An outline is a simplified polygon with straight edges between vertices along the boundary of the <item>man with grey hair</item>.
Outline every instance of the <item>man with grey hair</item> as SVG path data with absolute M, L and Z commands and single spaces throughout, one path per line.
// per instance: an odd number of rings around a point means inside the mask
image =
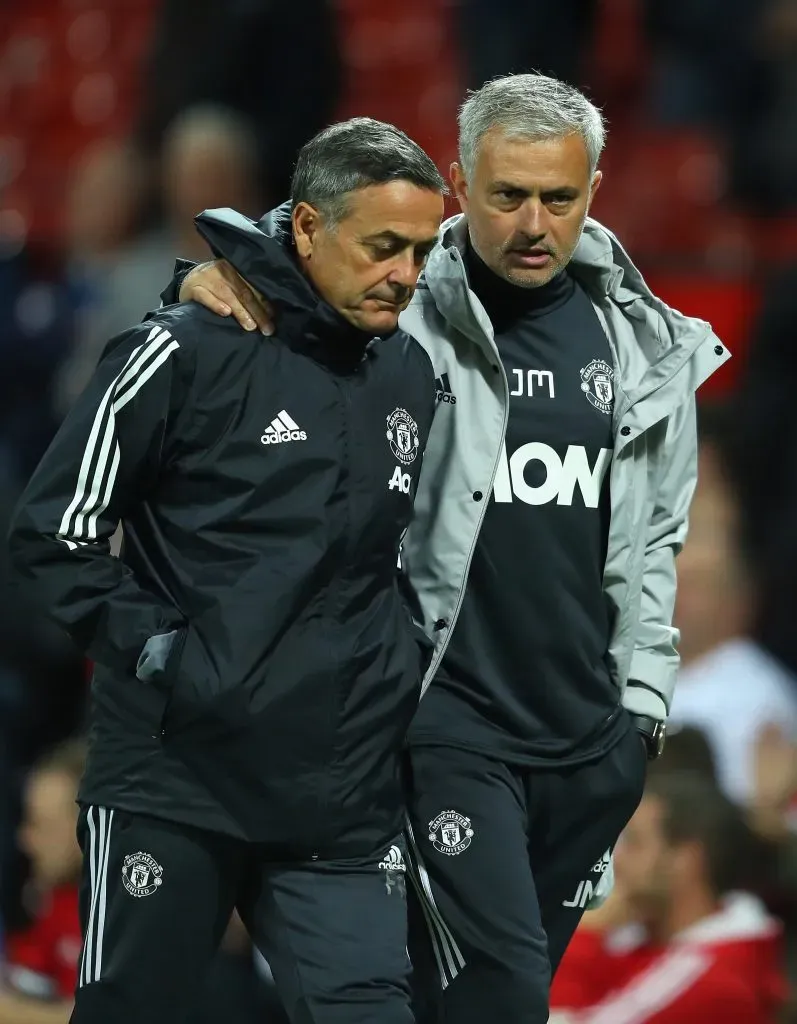
M 200 234 L 256 289 L 269 289 L 281 318 L 278 336 L 269 343 L 195 305 L 170 306 L 113 340 L 23 494 L 10 533 L 11 569 L 95 664 L 88 766 L 79 793 L 84 945 L 72 1024 L 170 1024 L 185 1020 L 235 907 L 271 966 L 279 995 L 293 1024 L 407 1024 L 411 1023 L 401 773 L 405 735 L 417 705 L 432 645 L 412 614 L 413 598 L 397 566 L 435 408 L 433 368 L 421 345 L 396 328 L 442 221 L 445 183 L 427 153 L 396 128 L 368 118 L 328 127 L 303 147 L 294 176 L 294 201 L 271 214 L 261 230 L 231 210 L 206 212 L 196 219 Z M 125 542 L 119 559 L 112 556 L 109 542 L 121 519 Z
M 641 797 L 647 760 L 660 754 L 678 660 L 672 615 L 675 586 L 674 559 L 682 544 L 696 474 L 695 389 L 728 355 L 703 321 L 687 319 L 654 297 L 614 236 L 587 215 L 600 182 L 604 127 L 600 113 L 579 91 L 542 75 L 499 78 L 469 96 L 460 113 L 460 158 L 451 176 L 464 215 L 448 221 L 401 323 L 427 349 L 436 370 L 438 406 L 404 554 L 436 651 L 410 735 L 407 775 L 411 875 L 416 883 L 418 928 L 411 946 L 418 994 L 431 1021 L 547 1020 L 549 982 L 584 911 L 610 874 L 610 851 Z M 193 269 L 180 291 L 254 324 L 272 319 L 221 265 Z

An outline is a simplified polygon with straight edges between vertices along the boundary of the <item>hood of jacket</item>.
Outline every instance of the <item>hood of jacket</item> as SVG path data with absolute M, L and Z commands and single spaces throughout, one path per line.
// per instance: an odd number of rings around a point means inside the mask
M 300 267 L 296 258 L 291 226 L 291 203 L 287 202 L 269 212 L 257 222 L 231 209 L 206 210 L 195 218 L 196 227 L 216 257 L 226 259 L 246 281 L 275 307 L 278 331 L 285 341 L 325 363 L 344 364 L 360 361 L 374 334 L 358 329 L 319 295 Z

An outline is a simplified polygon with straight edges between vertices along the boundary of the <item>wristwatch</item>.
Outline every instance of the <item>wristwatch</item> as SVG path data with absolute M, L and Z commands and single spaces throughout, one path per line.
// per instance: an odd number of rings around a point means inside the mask
M 647 749 L 648 760 L 653 761 L 660 757 L 664 749 L 666 736 L 666 722 L 647 716 L 632 714 L 635 727 L 643 739 Z

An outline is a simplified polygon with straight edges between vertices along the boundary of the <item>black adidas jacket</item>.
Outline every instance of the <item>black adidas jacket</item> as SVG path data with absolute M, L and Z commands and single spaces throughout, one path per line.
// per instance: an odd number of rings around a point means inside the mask
M 275 237 L 267 239 L 244 218 L 227 210 L 198 217 L 200 232 L 256 287 L 262 287 L 278 307 L 278 333 L 268 340 L 194 304 L 169 306 L 110 343 L 89 386 L 65 422 L 22 496 L 9 539 L 12 564 L 40 601 L 97 664 L 93 682 L 89 764 L 79 800 L 157 816 L 272 845 L 289 856 L 346 855 L 373 849 L 401 829 L 398 753 L 418 700 L 429 643 L 406 609 L 397 562 L 433 414 L 434 374 L 423 348 L 401 332 L 372 341 L 320 301 L 294 262 L 284 208 L 266 223 Z M 108 544 L 121 518 L 126 539 L 120 560 L 110 556 Z

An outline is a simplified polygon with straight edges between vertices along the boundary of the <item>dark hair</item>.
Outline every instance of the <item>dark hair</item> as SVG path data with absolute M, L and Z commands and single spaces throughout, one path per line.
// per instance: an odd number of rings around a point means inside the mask
M 321 131 L 301 148 L 294 171 L 291 192 L 293 209 L 300 201 L 310 204 L 320 212 L 328 226 L 333 227 L 347 215 L 347 197 L 356 190 L 393 181 L 407 181 L 421 188 L 443 194 L 447 193 L 445 181 L 434 163 L 421 147 L 395 126 L 369 118 L 357 117 L 331 126 Z
M 698 842 L 703 849 L 708 883 L 716 895 L 720 896 L 738 888 L 747 887 L 753 877 L 754 859 L 759 851 L 753 835 L 746 823 L 742 813 L 711 781 L 697 771 L 682 771 L 650 775 L 644 796 L 659 799 L 664 806 L 664 833 L 668 842 L 674 844 L 689 842 Z

